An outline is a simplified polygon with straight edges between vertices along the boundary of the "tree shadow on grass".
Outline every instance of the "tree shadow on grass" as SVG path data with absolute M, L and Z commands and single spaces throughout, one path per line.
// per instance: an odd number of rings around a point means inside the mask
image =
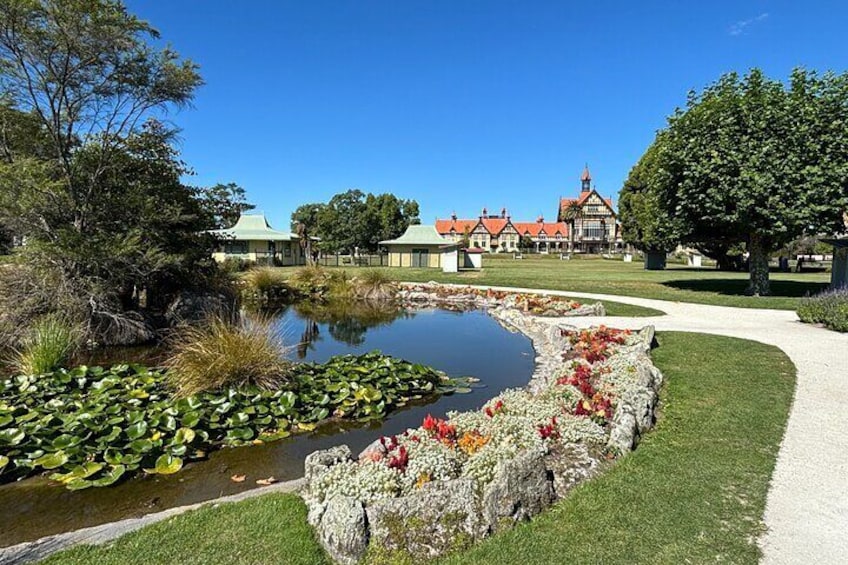
M 723 295 L 744 295 L 748 285 L 748 281 L 744 279 L 695 279 L 691 280 L 678 280 L 662 282 L 664 286 L 670 287 L 680 290 L 715 293 Z M 771 280 L 771 295 L 777 297 L 801 297 L 816 294 L 824 290 L 829 286 L 827 282 L 816 282 Z

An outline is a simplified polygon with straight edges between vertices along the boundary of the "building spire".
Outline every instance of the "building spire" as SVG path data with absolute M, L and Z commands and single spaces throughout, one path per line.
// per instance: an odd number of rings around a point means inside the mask
M 592 178 L 588 167 L 588 163 L 586 163 L 583 172 L 581 176 L 581 188 L 582 192 L 589 192 L 591 189 L 591 182 Z

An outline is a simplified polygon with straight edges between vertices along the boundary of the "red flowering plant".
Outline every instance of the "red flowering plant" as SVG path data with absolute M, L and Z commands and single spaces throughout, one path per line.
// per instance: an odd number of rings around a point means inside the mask
M 572 372 L 557 379 L 556 384 L 561 385 L 571 385 L 581 393 L 582 397 L 578 401 L 572 413 L 578 416 L 588 416 L 599 424 L 604 426 L 613 416 L 613 399 L 610 393 L 599 389 L 599 382 L 600 374 L 610 370 L 605 367 L 594 368 L 590 365 L 575 361 L 572 365 Z
M 501 413 L 505 411 L 505 407 L 504 402 L 499 398 L 493 405 L 484 407 L 484 412 L 489 418 L 493 418 L 497 414 Z
M 590 363 L 594 363 L 608 359 L 615 346 L 625 344 L 628 336 L 631 334 L 630 330 L 622 330 L 610 328 L 602 325 L 597 328 L 574 331 L 562 330 L 562 335 L 568 338 L 573 349 L 563 354 L 564 359 L 579 357 L 584 359 Z

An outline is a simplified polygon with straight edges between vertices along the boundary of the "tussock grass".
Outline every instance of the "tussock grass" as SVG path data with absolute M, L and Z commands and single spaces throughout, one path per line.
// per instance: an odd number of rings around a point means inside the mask
M 356 274 L 356 277 L 352 281 L 352 291 L 355 297 L 370 300 L 385 300 L 393 298 L 398 290 L 394 280 L 386 271 L 377 269 L 368 269 Z
M 268 294 L 287 288 L 286 278 L 281 272 L 275 269 L 267 267 L 261 267 L 259 268 L 253 268 L 244 275 L 243 279 L 249 288 L 254 291 L 261 294 Z
M 230 387 L 254 385 L 271 390 L 280 387 L 290 380 L 291 362 L 285 358 L 285 349 L 281 331 L 275 327 L 270 319 L 255 315 L 243 315 L 240 321 L 233 322 L 220 318 L 213 318 L 204 324 L 181 328 L 170 339 L 171 354 L 165 363 L 168 370 L 168 379 L 177 396 L 184 397 L 206 391 L 215 391 Z
M 78 348 L 82 340 L 83 332 L 80 327 L 62 316 L 54 314 L 49 314 L 38 319 L 28 334 L 23 339 L 12 360 L 12 367 L 21 374 L 37 375 L 51 372 L 65 365 Z

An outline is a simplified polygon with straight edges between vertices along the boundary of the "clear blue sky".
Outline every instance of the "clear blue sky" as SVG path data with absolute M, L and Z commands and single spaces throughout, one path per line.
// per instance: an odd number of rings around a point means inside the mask
M 483 206 L 495 211 L 506 205 L 515 220 L 532 220 L 540 213 L 553 220 L 559 197 L 576 194 L 583 164 L 588 161 L 598 189 L 605 196 L 616 195 L 629 171 L 689 89 L 703 87 L 724 72 L 760 66 L 772 77 L 786 78 L 794 66 L 843 72 L 848 66 L 848 8 L 837 1 L 552 1 L 436 0 L 334 1 L 130 0 L 129 10 L 152 23 L 177 51 L 199 63 L 206 85 L 198 91 L 193 107 L 172 117 L 182 131 L 183 158 L 197 171 L 190 183 L 238 182 L 277 228 L 288 228 L 291 211 L 304 202 L 323 201 L 349 187 L 417 199 L 424 224 L 455 211 L 461 216 L 476 217 Z

